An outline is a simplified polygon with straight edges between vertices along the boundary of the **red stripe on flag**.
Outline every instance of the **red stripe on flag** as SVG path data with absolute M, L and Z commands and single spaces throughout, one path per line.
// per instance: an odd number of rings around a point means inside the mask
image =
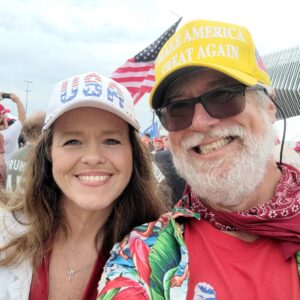
M 155 79 L 154 74 L 154 63 L 156 58 L 159 51 L 170 37 L 174 34 L 176 29 L 178 25 L 181 20 L 181 18 L 161 35 L 156 41 L 140 52 L 132 58 L 128 59 L 123 65 L 113 72 L 111 78 L 118 82 L 126 87 L 132 96 L 134 101 L 134 105 L 142 98 L 145 93 L 150 93 L 154 84 Z
M 117 74 L 121 73 L 134 72 L 143 72 L 147 71 L 153 67 L 154 66 L 147 66 L 141 67 L 137 66 L 135 67 L 123 67 L 118 69 L 113 73 L 111 77 L 113 78 L 114 76 L 117 77 Z
M 117 80 L 114 78 L 112 78 L 120 83 L 129 82 L 141 82 L 146 79 L 144 78 L 146 77 L 118 77 L 118 80 Z M 154 76 L 152 76 L 152 80 L 154 80 Z

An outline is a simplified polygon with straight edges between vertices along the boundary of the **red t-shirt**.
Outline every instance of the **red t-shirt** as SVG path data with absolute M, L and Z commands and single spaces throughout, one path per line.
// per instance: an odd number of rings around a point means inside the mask
M 253 242 L 247 242 L 239 239 L 217 229 L 206 221 L 191 219 L 186 222 L 185 229 L 185 240 L 189 254 L 190 279 L 189 279 L 187 299 L 204 299 L 211 299 L 232 300 L 236 299 L 251 300 L 257 299 L 272 300 L 281 300 L 285 299 L 294 300 L 300 300 L 300 292 L 298 272 L 295 258 L 285 261 L 278 241 L 270 238 L 262 237 Z
M 48 300 L 48 292 L 49 286 L 48 277 L 49 265 L 50 255 L 44 258 L 44 260 L 40 267 L 37 270 L 36 278 L 32 282 L 30 291 L 29 300 Z M 89 300 L 97 298 L 97 291 L 98 283 L 100 279 L 101 275 L 101 271 L 103 268 L 106 260 L 101 250 L 97 258 L 84 293 L 82 300 Z

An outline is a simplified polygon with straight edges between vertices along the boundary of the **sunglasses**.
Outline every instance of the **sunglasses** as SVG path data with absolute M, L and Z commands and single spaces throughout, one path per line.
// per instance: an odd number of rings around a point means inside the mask
M 240 114 L 244 110 L 246 101 L 245 100 L 245 94 L 246 90 L 261 90 L 266 91 L 263 86 L 257 86 L 251 87 L 241 84 L 235 84 L 227 86 L 216 88 L 205 93 L 198 97 L 170 102 L 157 109 L 156 113 L 165 129 L 169 131 L 179 131 L 189 127 L 192 123 L 196 104 L 201 103 L 206 111 L 211 117 L 221 119 L 228 118 Z

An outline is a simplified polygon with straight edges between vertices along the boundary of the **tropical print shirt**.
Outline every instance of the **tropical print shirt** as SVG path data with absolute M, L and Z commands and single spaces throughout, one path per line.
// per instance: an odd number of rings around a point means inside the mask
M 98 288 L 98 300 L 115 299 L 113 300 L 126 299 L 135 300 L 152 299 L 156 300 L 165 299 L 179 300 L 186 299 L 189 279 L 188 264 L 189 258 L 186 244 L 183 237 L 185 221 L 189 218 L 200 220 L 200 212 L 203 220 L 214 214 L 204 211 L 196 196 L 192 202 L 193 194 L 189 191 L 177 204 L 170 213 L 164 214 L 156 221 L 136 227 L 121 242 L 116 244 L 112 250 L 111 255 L 105 266 Z M 283 166 L 283 174 L 272 199 L 259 207 L 258 213 L 261 221 L 263 215 L 260 210 L 272 212 L 277 206 L 278 221 L 286 237 L 292 233 L 292 241 L 298 241 L 296 250 L 299 249 L 299 234 L 300 198 L 300 175 L 299 171 L 289 166 Z M 198 299 L 217 299 L 214 290 L 200 285 L 194 296 Z M 300 251 L 297 251 L 296 258 L 299 276 L 300 274 Z M 264 220 L 274 224 L 271 213 Z M 252 208 L 249 214 L 253 216 L 254 212 Z M 246 214 L 241 212 L 240 216 Z M 248 215 L 243 217 L 250 218 Z
M 157 300 L 164 299 L 173 299 L 180 300 L 186 299 L 188 284 L 188 254 L 186 245 L 183 238 L 184 224 L 181 218 L 193 218 L 200 219 L 200 215 L 182 207 L 175 207 L 172 212 L 161 216 L 158 221 L 142 225 L 135 228 L 122 242 L 115 245 L 111 252 L 111 257 L 107 262 L 98 287 L 98 300 L 117 299 L 153 299 Z M 212 291 L 203 288 L 198 291 L 199 295 L 199 299 L 215 299 Z M 300 276 L 300 252 L 297 253 L 298 272 Z M 181 280 L 181 286 L 173 284 L 174 278 Z
M 136 227 L 122 242 L 115 245 L 111 252 L 111 256 L 106 265 L 98 289 L 99 294 L 98 299 L 168 299 L 185 299 L 187 290 L 187 276 L 184 275 L 188 260 L 187 249 L 183 237 L 183 225 L 180 225 L 176 220 L 179 216 L 189 218 L 195 218 L 199 219 L 200 215 L 179 207 L 175 207 L 172 212 L 161 216 L 157 222 L 153 222 Z M 181 276 L 183 281 L 180 288 L 172 288 L 171 280 L 175 276 Z M 118 298 L 112 298 L 118 295 Z

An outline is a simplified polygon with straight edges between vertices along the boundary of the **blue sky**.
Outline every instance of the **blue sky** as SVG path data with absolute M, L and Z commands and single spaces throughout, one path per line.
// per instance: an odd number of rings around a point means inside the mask
M 285 48 L 300 45 L 299 16 L 299 0 L 271 1 L 264 1 L 218 0 L 212 1 L 190 0 L 86 0 L 82 1 L 74 0 L 10 0 L 1 2 L 0 15 L 0 64 L 1 76 L 0 91 L 17 93 L 25 104 L 26 96 L 26 80 L 33 81 L 29 87 L 30 91 L 27 104 L 28 114 L 38 110 L 46 110 L 51 90 L 55 83 L 65 78 L 85 72 L 96 71 L 108 77 L 113 71 L 127 60 L 152 42 L 177 20 L 176 14 L 184 17 L 181 23 L 197 18 L 210 19 L 230 22 L 246 26 L 251 32 L 261 55 L 266 54 Z M 136 107 L 137 115 L 143 129 L 149 126 L 152 120 L 152 114 L 148 106 L 148 100 L 146 95 Z M 16 109 L 5 100 L 4 105 L 11 107 L 13 114 Z

